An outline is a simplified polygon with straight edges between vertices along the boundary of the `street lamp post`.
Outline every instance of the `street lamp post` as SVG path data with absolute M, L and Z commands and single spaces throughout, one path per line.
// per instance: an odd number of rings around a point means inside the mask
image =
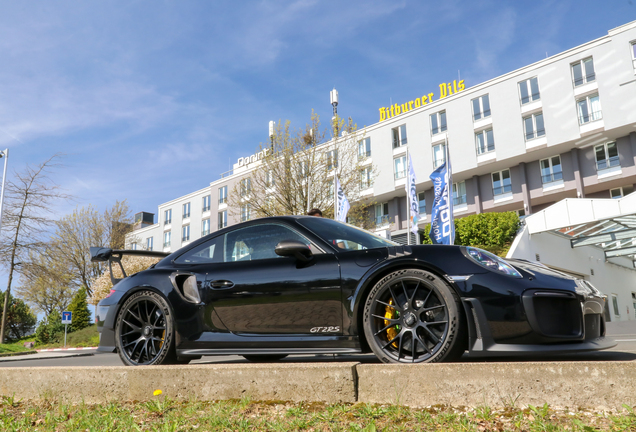
M 8 149 L 3 150 L 5 151 L 0 151 L 0 158 L 4 158 L 4 164 L 2 182 L 2 189 L 0 193 L 0 230 L 1 232 L 2 222 L 2 217 L 3 205 L 5 190 L 6 179 L 6 175 L 8 160 Z

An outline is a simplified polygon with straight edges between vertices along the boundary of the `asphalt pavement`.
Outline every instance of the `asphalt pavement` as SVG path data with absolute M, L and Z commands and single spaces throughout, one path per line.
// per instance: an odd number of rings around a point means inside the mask
M 505 361 L 509 362 L 530 361 L 636 361 L 636 321 L 628 321 L 626 322 L 613 322 L 607 323 L 607 335 L 617 341 L 617 346 L 611 349 L 597 352 L 547 356 L 543 355 L 517 357 L 513 358 L 507 357 L 472 358 L 466 355 L 461 360 L 465 362 L 482 362 Z M 21 356 L 0 357 L 0 367 L 55 367 L 84 366 L 123 366 L 118 354 L 106 353 L 99 353 L 94 350 L 83 350 L 81 351 L 63 351 L 43 352 Z M 374 355 L 368 354 L 364 355 L 299 355 L 286 357 L 282 362 L 344 362 L 377 363 L 378 361 Z M 249 363 L 243 357 L 239 356 L 206 356 L 198 360 L 191 362 L 191 364 L 240 363 Z

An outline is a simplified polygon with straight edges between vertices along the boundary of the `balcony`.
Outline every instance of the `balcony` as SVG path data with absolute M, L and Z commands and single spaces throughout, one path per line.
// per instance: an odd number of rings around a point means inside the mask
M 619 155 L 608 158 L 610 159 L 606 159 L 598 160 L 596 163 L 597 167 L 597 171 L 600 171 L 604 170 L 617 166 L 621 165 L 620 164 Z
M 543 174 L 541 178 L 542 178 L 542 183 L 545 184 L 551 183 L 562 180 L 563 178 L 562 173 L 563 172 L 559 171 L 558 172 Z
M 495 196 L 500 195 L 507 194 L 505 193 L 510 193 L 512 190 L 511 184 L 506 184 L 508 185 L 505 185 L 497 187 L 493 187 L 493 193 Z

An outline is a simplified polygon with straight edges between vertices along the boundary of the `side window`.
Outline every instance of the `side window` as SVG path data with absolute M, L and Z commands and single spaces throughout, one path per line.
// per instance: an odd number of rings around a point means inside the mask
M 285 226 L 274 224 L 263 224 L 236 230 L 226 234 L 224 262 L 278 258 L 282 258 L 275 253 L 275 248 L 278 243 L 284 240 L 297 240 L 307 244 L 311 244 L 308 240 Z
M 182 264 L 193 264 L 216 263 L 223 261 L 223 244 L 224 236 L 218 236 L 192 249 L 175 259 L 175 263 Z

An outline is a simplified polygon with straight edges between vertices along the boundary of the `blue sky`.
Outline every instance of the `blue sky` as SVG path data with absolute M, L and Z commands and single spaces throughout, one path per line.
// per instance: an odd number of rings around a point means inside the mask
M 607 34 L 608 30 L 636 19 L 634 0 L 578 1 L 414 1 L 380 0 L 354 1 L 91 1 L 20 2 L 0 0 L 0 148 L 10 148 L 9 176 L 29 163 L 39 163 L 58 151 L 67 154 L 53 178 L 77 200 L 59 206 L 60 217 L 77 206 L 92 204 L 101 210 L 118 199 L 127 199 L 133 211 L 156 211 L 159 204 L 207 186 L 241 156 L 252 154 L 259 144 L 267 140 L 268 121 L 289 119 L 295 127 L 305 126 L 313 109 L 325 120 L 332 116 L 328 93 L 335 85 L 340 95 L 339 115 L 353 118 L 360 127 L 378 122 L 378 108 L 437 90 L 437 83 L 450 81 L 460 74 L 468 87 Z

